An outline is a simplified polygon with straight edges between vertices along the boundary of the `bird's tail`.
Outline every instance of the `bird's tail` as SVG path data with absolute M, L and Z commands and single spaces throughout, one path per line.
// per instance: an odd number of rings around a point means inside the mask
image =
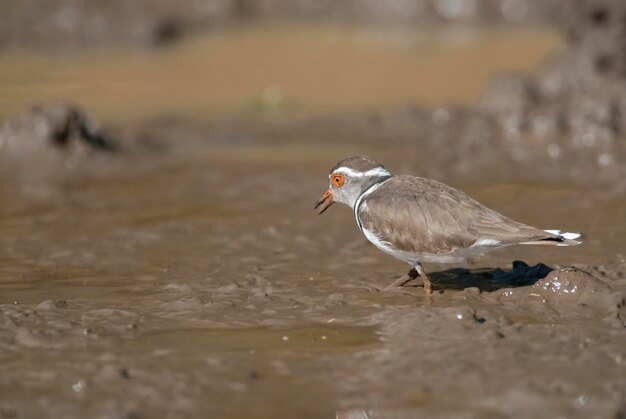
M 545 245 L 568 246 L 572 246 L 581 244 L 582 234 L 580 233 L 567 232 L 563 232 L 559 230 L 543 230 L 550 234 L 554 235 L 554 237 L 550 237 L 543 239 L 527 242 L 521 244 L 541 244 Z

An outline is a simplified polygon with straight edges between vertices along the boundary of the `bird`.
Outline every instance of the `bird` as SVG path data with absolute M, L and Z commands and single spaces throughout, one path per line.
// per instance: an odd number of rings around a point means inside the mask
M 409 175 L 394 175 L 379 162 L 367 156 L 359 155 L 340 160 L 329 172 L 329 188 L 314 205 L 321 215 L 336 201 L 351 207 L 358 227 L 368 240 L 380 250 L 413 266 L 408 274 L 388 285 L 385 290 L 401 287 L 413 279 L 421 277 L 425 293 L 429 295 L 433 293 L 432 283 L 423 267 L 423 263 L 461 263 L 471 261 L 496 249 L 512 245 L 533 245 L 540 244 L 562 246 L 580 245 L 581 234 L 554 230 L 542 230 L 513 220 L 483 205 L 459 190 L 435 180 Z

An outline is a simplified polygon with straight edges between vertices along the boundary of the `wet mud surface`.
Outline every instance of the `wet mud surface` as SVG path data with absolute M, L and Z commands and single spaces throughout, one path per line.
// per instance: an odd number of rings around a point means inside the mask
M 319 116 L 297 115 L 277 119 L 233 118 L 208 123 L 178 118 L 163 118 L 99 125 L 83 109 L 62 106 L 29 111 L 4 121 L 0 135 L 0 417 L 100 417 L 104 418 L 195 417 L 265 418 L 288 417 L 392 418 L 415 417 L 621 417 L 626 414 L 626 213 L 623 135 L 618 129 L 605 144 L 579 147 L 565 131 L 540 139 L 520 129 L 518 138 L 508 137 L 497 113 L 459 107 L 424 108 L 405 105 L 388 110 Z M 311 207 L 327 186 L 327 170 L 340 158 L 359 153 L 375 156 L 392 171 L 433 177 L 461 188 L 485 204 L 517 220 L 541 227 L 584 232 L 585 244 L 573 248 L 509 247 L 471 265 L 428 265 L 436 293 L 428 300 L 418 281 L 396 292 L 376 291 L 407 271 L 408 266 L 376 250 L 358 231 L 350 209 L 337 205 L 320 217 Z M 550 144 L 557 144 L 565 154 L 550 153 Z
M 173 129 L 170 143 L 151 149 L 145 145 L 128 146 L 124 152 L 87 154 L 79 166 L 61 164 L 73 151 L 50 149 L 61 162 L 40 162 L 40 175 L 12 183 L 16 170 L 2 172 L 0 307 L 1 409 L 7 417 L 63 416 L 68 417 L 176 417 L 206 414 L 217 417 L 317 417 L 337 414 L 341 417 L 447 417 L 463 413 L 475 417 L 518 416 L 523 407 L 530 417 L 546 414 L 573 417 L 610 417 L 623 410 L 626 370 L 624 207 L 623 197 L 601 190 L 558 184 L 455 183 L 485 203 L 523 221 L 549 228 L 581 229 L 588 236 L 584 245 L 567 249 L 507 248 L 472 266 L 430 266 L 437 293 L 426 301 L 418 281 L 399 292 L 376 292 L 408 268 L 376 250 L 360 236 L 348 208 L 337 207 L 320 217 L 311 209 L 324 186 L 328 162 L 352 150 L 348 141 L 337 150 L 307 146 L 306 141 L 286 147 L 258 134 L 254 143 L 233 144 L 206 130 L 204 141 L 176 144 L 179 131 Z M 370 154 L 380 153 L 390 170 L 402 170 L 402 143 L 384 151 L 374 145 L 353 145 Z

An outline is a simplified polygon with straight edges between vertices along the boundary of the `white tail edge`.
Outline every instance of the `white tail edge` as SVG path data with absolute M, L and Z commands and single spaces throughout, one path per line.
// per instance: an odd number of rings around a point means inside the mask
M 579 233 L 567 232 L 563 232 L 559 230 L 544 230 L 545 232 L 559 236 L 566 240 L 575 240 L 581 237 L 583 235 Z
M 543 230 L 546 232 L 553 235 L 558 236 L 558 239 L 554 238 L 548 238 L 527 242 L 523 242 L 519 244 L 544 245 L 567 246 L 571 246 L 578 245 L 582 243 L 579 239 L 583 236 L 579 233 L 563 232 L 559 230 Z
M 582 233 L 568 232 L 563 232 L 559 230 L 543 230 L 549 233 L 558 236 L 564 240 L 555 244 L 558 246 L 571 246 L 581 244 L 581 241 L 577 240 L 582 237 Z

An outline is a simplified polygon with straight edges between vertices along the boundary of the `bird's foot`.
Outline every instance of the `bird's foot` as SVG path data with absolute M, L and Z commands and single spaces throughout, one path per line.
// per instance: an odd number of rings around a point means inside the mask
M 408 273 L 398 278 L 388 285 L 384 287 L 379 289 L 379 291 L 397 291 L 401 289 L 405 285 L 409 282 L 417 278 L 418 274 L 415 269 L 411 269 Z
M 432 283 L 431 282 L 423 267 L 419 262 L 415 267 L 414 269 L 418 275 L 422 278 L 423 286 L 425 294 L 430 297 L 433 293 Z
M 431 296 L 433 294 L 433 290 L 431 281 L 426 277 L 424 277 L 423 280 L 423 285 L 424 291 L 427 296 Z

